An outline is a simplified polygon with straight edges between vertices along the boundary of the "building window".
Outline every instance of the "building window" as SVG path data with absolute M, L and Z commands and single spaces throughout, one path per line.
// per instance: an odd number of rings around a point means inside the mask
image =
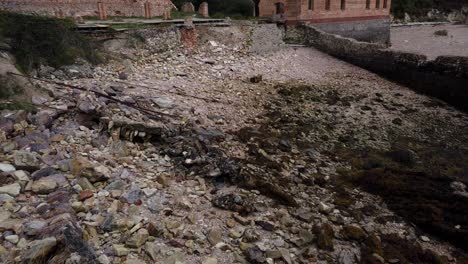
M 366 9 L 370 9 L 370 0 L 366 0 Z
M 326 10 L 330 10 L 330 0 L 325 0 L 325 8 Z
M 279 14 L 284 14 L 284 3 L 278 2 L 279 3 L 275 3 L 276 11 L 277 16 Z
M 308 9 L 310 10 L 314 10 L 314 0 L 308 0 Z
M 346 8 L 346 0 L 341 0 L 341 10 L 345 10 Z
M 389 1 L 385 0 L 383 2 L 383 7 L 384 9 L 387 8 L 387 4 L 388 2 Z
M 375 4 L 376 9 L 379 9 L 380 7 L 380 0 L 376 0 L 376 6 Z

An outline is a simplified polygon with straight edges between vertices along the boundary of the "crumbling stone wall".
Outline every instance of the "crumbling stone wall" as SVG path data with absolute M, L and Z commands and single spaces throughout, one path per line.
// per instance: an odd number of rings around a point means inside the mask
M 325 32 L 355 39 L 361 41 L 388 44 L 390 43 L 390 19 L 386 18 L 382 19 L 362 20 L 357 21 L 335 22 L 324 23 L 320 23 L 314 24 L 314 28 L 315 27 Z
M 392 80 L 402 83 L 419 92 L 427 94 L 436 97 L 445 101 L 464 111 L 468 111 L 468 57 L 446 56 L 441 56 L 433 60 L 427 60 L 426 56 L 403 52 L 395 51 L 387 49 L 385 45 L 372 43 L 360 42 L 353 39 L 327 33 L 313 26 L 308 25 L 303 27 L 305 39 L 306 43 L 334 56 L 364 68 L 382 75 Z
M 153 16 L 162 16 L 165 10 L 172 7 L 172 2 L 169 0 L 2 0 L 0 3 L 0 10 L 25 13 L 35 13 L 45 15 L 65 16 L 69 17 L 98 16 L 98 2 L 103 3 L 109 16 L 136 16 L 141 17 L 145 16 L 144 5 L 146 1 L 150 4 Z

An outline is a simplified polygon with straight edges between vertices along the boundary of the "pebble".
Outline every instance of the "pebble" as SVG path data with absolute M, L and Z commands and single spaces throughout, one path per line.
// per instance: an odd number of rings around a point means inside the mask
M 10 164 L 4 163 L 0 163 L 0 171 L 5 172 L 14 172 L 16 170 L 14 166 Z
M 43 178 L 33 182 L 31 188 L 33 192 L 40 194 L 48 194 L 50 193 L 56 189 L 58 185 L 56 181 L 52 179 Z
M 15 235 L 8 235 L 10 236 L 5 236 L 5 239 L 10 242 L 14 244 L 17 244 L 19 240 L 19 236 Z
M 430 238 L 426 236 L 421 236 L 421 238 L 420 236 L 421 240 L 425 242 L 429 242 L 430 240 Z

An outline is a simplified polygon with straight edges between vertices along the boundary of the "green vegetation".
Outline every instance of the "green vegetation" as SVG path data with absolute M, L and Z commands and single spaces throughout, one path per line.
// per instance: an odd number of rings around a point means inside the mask
M 174 19 L 183 19 L 189 16 L 200 17 L 202 16 L 197 13 L 189 13 L 178 11 L 173 11 L 171 14 L 171 18 Z
M 87 41 L 84 37 L 73 31 L 74 25 L 73 21 L 66 19 L 62 19 L 32 15 L 25 15 L 6 12 L 0 12 L 0 39 L 6 39 L 11 47 L 11 53 L 15 56 L 18 68 L 24 72 L 28 72 L 44 64 L 56 67 L 74 63 L 77 58 L 82 58 L 92 63 L 98 63 L 99 59 L 91 42 Z
M 118 24 L 108 24 L 111 28 L 116 30 L 125 29 L 143 29 L 155 27 L 154 25 L 141 23 L 120 23 Z
M 23 88 L 20 86 L 10 78 L 3 76 L 0 75 L 0 98 L 6 98 L 19 94 L 23 92 Z
M 9 101 L 5 102 L 0 102 L 0 111 L 5 110 L 18 110 L 35 111 L 35 109 L 34 105 L 28 102 L 22 101 Z

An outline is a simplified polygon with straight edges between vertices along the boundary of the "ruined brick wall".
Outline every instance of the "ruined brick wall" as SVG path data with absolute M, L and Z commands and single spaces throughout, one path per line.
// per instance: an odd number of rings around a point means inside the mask
M 351 63 L 382 75 L 392 80 L 406 85 L 412 89 L 441 99 L 464 111 L 468 111 L 468 90 L 466 85 L 468 82 L 468 57 L 448 56 L 441 56 L 433 60 L 427 60 L 426 56 L 387 49 L 385 45 L 362 42 L 332 34 L 326 33 L 311 25 L 303 27 L 306 43 L 329 54 Z
M 70 17 L 83 16 L 98 16 L 97 2 L 103 2 L 109 16 L 136 16 L 141 17 L 145 15 L 144 8 L 144 3 L 147 2 L 151 3 L 152 16 L 162 16 L 166 8 L 171 8 L 172 4 L 170 0 L 0 0 L 0 10 L 4 10 L 25 13 L 35 13 L 43 15 L 61 15 Z
M 262 17 L 271 17 L 275 15 L 276 9 L 275 3 L 283 3 L 285 7 L 285 13 L 287 20 L 291 23 L 299 21 L 306 21 L 314 23 L 324 23 L 342 21 L 351 21 L 371 19 L 382 18 L 388 18 L 390 12 L 391 0 L 309 0 L 261 0 L 259 5 L 260 15 Z M 327 1 L 329 1 L 329 8 L 327 8 Z

